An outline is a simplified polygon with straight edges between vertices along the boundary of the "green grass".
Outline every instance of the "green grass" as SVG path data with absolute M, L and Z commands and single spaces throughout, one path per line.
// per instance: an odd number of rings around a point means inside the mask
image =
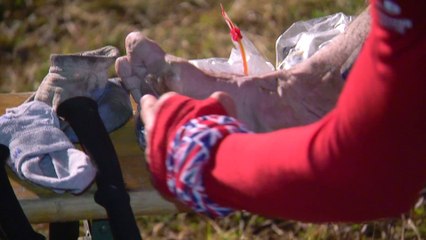
M 87 1 L 79 0 L 71 1 L 35 0 L 31 1 L 21 0 L 9 1 L 0 3 L 0 92 L 6 93 L 11 92 L 32 91 L 36 89 L 49 69 L 49 54 L 54 53 L 72 53 L 101 47 L 105 45 L 115 45 L 124 55 L 124 40 L 127 33 L 136 30 L 143 31 L 146 35 L 155 40 L 169 53 L 187 58 L 227 57 L 232 46 L 227 27 L 220 14 L 219 0 L 168 1 L 164 0 L 131 0 L 125 1 L 101 0 Z M 288 220 L 270 219 L 246 213 L 239 212 L 223 219 L 213 220 L 191 213 L 185 213 L 173 215 L 149 216 L 139 218 L 138 223 L 145 239 L 415 239 L 426 236 L 425 210 L 424 203 L 400 218 L 354 224 L 311 224 Z M 359 13 L 366 6 L 364 0 L 263 0 L 237 0 L 233 1 L 222 1 L 230 16 L 241 29 L 245 31 L 261 52 L 270 60 L 275 60 L 274 46 L 276 38 L 295 21 L 318 17 L 341 11 L 353 15 Z M 45 225 L 37 225 L 37 230 L 47 233 Z M 110 75 L 114 75 L 113 68 Z

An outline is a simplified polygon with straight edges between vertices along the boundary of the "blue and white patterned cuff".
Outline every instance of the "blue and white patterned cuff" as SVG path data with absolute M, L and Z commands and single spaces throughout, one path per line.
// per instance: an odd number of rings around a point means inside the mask
M 223 217 L 234 211 L 232 209 L 220 206 L 212 201 L 207 195 L 203 183 L 203 171 L 204 167 L 212 157 L 211 151 L 228 135 L 234 133 L 250 133 L 250 131 L 234 118 L 222 115 L 207 115 L 193 119 L 178 129 L 174 139 L 168 146 L 166 163 L 167 175 L 167 185 L 170 191 L 177 199 L 193 209 L 194 211 L 205 214 L 211 217 Z

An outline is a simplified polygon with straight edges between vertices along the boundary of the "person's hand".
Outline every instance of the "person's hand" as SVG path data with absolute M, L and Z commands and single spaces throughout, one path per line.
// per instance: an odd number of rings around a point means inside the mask
M 163 135 L 171 134 L 167 131 L 160 132 L 153 132 L 156 121 L 160 110 L 169 99 L 179 94 L 174 92 L 170 92 L 163 95 L 158 99 L 153 96 L 148 94 L 143 96 L 140 101 L 141 110 L 140 117 L 144 124 L 145 130 L 145 139 L 147 145 L 145 149 L 146 161 L 151 174 L 155 174 L 151 171 L 156 162 L 150 162 L 155 160 L 150 158 L 150 156 L 158 156 L 159 154 L 164 156 L 157 159 L 157 166 L 159 161 L 165 160 L 164 153 L 157 153 L 152 155 L 150 154 L 151 148 L 151 134 L 165 134 Z M 236 108 L 233 99 L 227 94 L 223 92 L 216 92 L 210 95 L 210 97 L 221 105 L 226 112 L 227 115 L 234 117 L 236 116 Z M 155 183 L 155 179 L 151 179 L 154 186 L 159 190 L 163 198 L 173 203 L 179 211 L 187 211 L 188 207 L 177 200 L 172 196 L 164 194 L 164 188 L 162 192 Z M 185 116 L 199 115 L 200 107 L 196 109 L 193 109 L 189 112 L 185 112 Z M 171 120 L 177 122 L 181 122 L 182 119 L 178 116 L 173 115 Z M 209 108 L 212 106 L 208 104 L 201 107 L 202 108 Z M 160 137 L 163 141 L 167 141 L 167 137 Z M 163 144 L 167 146 L 167 143 Z
M 147 143 L 147 147 L 145 151 L 146 155 L 146 160 L 149 165 L 150 160 L 149 157 L 149 148 L 150 144 L 149 141 L 156 118 L 157 112 L 167 100 L 178 93 L 170 92 L 163 95 L 158 99 L 152 95 L 147 94 L 142 97 L 140 101 L 141 110 L 140 117 L 144 124 L 146 137 L 145 138 Z M 235 104 L 233 100 L 227 93 L 221 92 L 215 92 L 209 96 L 211 98 L 216 99 L 225 109 L 229 116 L 236 117 L 236 109 Z

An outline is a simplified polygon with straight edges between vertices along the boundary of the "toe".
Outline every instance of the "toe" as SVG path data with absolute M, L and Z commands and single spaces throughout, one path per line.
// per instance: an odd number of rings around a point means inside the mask
M 132 75 L 132 71 L 131 66 L 127 57 L 128 56 L 123 56 L 118 58 L 117 57 L 115 64 L 115 69 L 117 74 L 120 78 L 124 78 L 129 77 Z
M 142 78 L 139 77 L 134 74 L 134 70 L 129 62 L 129 61 L 127 56 L 123 56 L 118 58 L 115 63 L 115 69 L 117 74 L 120 78 L 122 83 L 127 90 L 129 90 L 133 98 L 136 102 L 141 98 L 142 94 L 141 90 Z
M 140 32 L 131 32 L 126 38 L 125 43 L 127 55 L 130 63 L 133 66 L 143 67 L 147 69 L 148 72 L 156 75 L 161 73 L 163 68 L 167 64 L 165 60 L 165 52 L 154 42 L 146 37 Z

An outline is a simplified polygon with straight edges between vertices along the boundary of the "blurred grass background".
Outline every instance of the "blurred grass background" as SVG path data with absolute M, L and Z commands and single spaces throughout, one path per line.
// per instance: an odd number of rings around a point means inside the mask
M 108 45 L 115 45 L 124 54 L 124 40 L 127 33 L 136 30 L 142 31 L 151 38 L 157 41 L 166 52 L 186 58 L 228 57 L 232 45 L 227 27 L 220 14 L 220 1 L 214 0 L 169 1 L 165 0 L 130 0 L 126 1 L 100 0 L 87 1 L 79 0 L 0 0 L 0 93 L 34 91 L 48 71 L 49 65 L 49 54 L 54 53 L 70 53 L 93 49 Z M 425 210 L 423 202 L 419 201 L 417 207 L 399 218 L 356 224 L 313 224 L 287 220 L 270 219 L 247 213 L 239 212 L 223 219 L 213 220 L 191 213 L 184 213 L 172 215 L 138 217 L 138 223 L 145 239 L 420 239 L 426 236 Z M 367 6 L 364 0 L 289 0 L 285 1 L 273 0 L 236 0 L 222 2 L 229 15 L 234 21 L 250 38 L 264 55 L 273 62 L 275 58 L 275 39 L 295 21 L 304 20 L 339 12 L 354 16 Z M 37 230 L 46 233 L 45 225 L 36 225 Z M 110 75 L 114 75 L 113 68 Z
M 0 0 L 0 92 L 30 91 L 36 89 L 47 72 L 49 65 L 49 54 L 54 53 L 72 53 L 101 47 L 105 45 L 115 45 L 124 55 L 124 40 L 127 33 L 136 30 L 143 31 L 146 35 L 155 40 L 169 53 L 186 58 L 227 57 L 232 46 L 227 27 L 220 13 L 219 0 L 168 1 L 164 0 L 129 0 L 125 1 L 103 0 L 84 1 L 80 0 Z M 223 5 L 237 25 L 246 32 L 261 52 L 273 62 L 275 58 L 274 47 L 276 38 L 292 23 L 299 20 L 322 16 L 340 11 L 354 15 L 366 6 L 364 0 L 290 0 L 285 1 L 273 0 L 258 1 L 254 0 L 236 0 L 234 1 L 223 1 Z

